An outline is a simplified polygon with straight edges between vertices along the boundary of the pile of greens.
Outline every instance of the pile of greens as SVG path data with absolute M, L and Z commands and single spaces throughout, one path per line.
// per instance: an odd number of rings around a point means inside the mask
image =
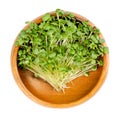
M 108 53 L 108 47 L 104 46 L 103 47 L 104 39 L 100 38 L 100 31 L 96 27 L 90 26 L 88 21 L 82 21 L 75 18 L 73 14 L 68 12 L 64 12 L 64 11 L 60 9 L 56 9 L 55 14 L 56 15 L 52 15 L 48 13 L 46 14 L 42 17 L 42 21 L 38 24 L 37 24 L 33 22 L 29 22 L 29 28 L 21 31 L 17 39 L 16 44 L 19 47 L 17 59 L 18 67 L 22 69 L 26 69 L 29 70 L 34 73 L 35 77 L 39 77 L 46 81 L 57 91 L 64 90 L 64 88 L 67 88 L 67 83 L 76 78 L 82 75 L 86 75 L 87 76 L 89 75 L 89 71 L 96 71 L 99 66 L 103 66 L 103 59 L 102 59 L 104 54 Z

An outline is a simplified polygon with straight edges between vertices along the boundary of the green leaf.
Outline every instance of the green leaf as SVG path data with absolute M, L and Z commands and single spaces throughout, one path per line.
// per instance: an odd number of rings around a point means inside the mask
M 89 72 L 85 72 L 84 75 L 84 76 L 88 77 L 89 76 Z
M 39 53 L 39 49 L 36 47 L 37 48 L 33 49 L 33 53 L 37 55 Z
M 99 66 L 103 66 L 104 64 L 103 60 L 99 60 L 98 63 Z
M 54 33 L 54 30 L 50 30 L 45 33 L 50 36 Z
M 80 45 L 79 48 L 80 51 L 84 49 L 84 46 L 82 45 Z
M 15 44 L 18 46 L 19 46 L 23 45 L 24 41 L 24 40 L 20 38 L 18 39 L 17 40 Z
M 88 46 L 92 49 L 94 49 L 98 46 L 94 43 L 92 43 Z
M 102 45 L 105 41 L 104 39 L 99 39 L 99 41 Z
M 58 16 L 60 16 L 64 15 L 64 11 L 60 9 L 56 9 L 56 11 L 55 11 Z
M 79 44 L 75 43 L 74 45 L 73 43 L 73 48 L 77 50 L 79 49 Z
M 97 65 L 94 65 L 91 70 L 94 71 L 98 70 L 97 69 Z
M 68 20 L 67 19 L 66 24 L 69 26 L 74 26 L 74 23 Z
M 94 28 L 94 33 L 98 35 L 100 34 L 100 30 L 98 28 Z
M 73 54 L 71 55 L 75 54 L 75 50 L 74 49 L 70 49 L 70 54 Z
M 54 52 L 50 54 L 49 55 L 50 58 L 54 58 L 56 55 L 56 53 Z
M 96 64 L 96 60 L 94 59 L 92 59 L 91 62 L 91 64 Z
M 96 51 L 91 51 L 91 55 L 92 59 L 97 59 L 98 55 L 94 52 Z
M 67 17 L 71 19 L 74 17 L 74 14 L 73 14 L 69 12 L 68 11 L 68 16 Z
M 98 43 L 98 41 L 96 37 L 96 36 L 93 35 L 91 36 L 92 42 L 97 43 Z
M 34 61 L 35 64 L 39 64 L 40 60 L 39 56 L 38 58 L 37 56 Z
M 19 57 L 20 56 L 23 54 L 22 50 L 19 50 L 18 53 Z
M 109 48 L 105 46 L 103 49 L 103 52 L 106 54 L 110 53 L 109 52 Z
M 46 21 L 50 19 L 51 18 L 49 13 L 46 13 L 42 18 L 43 21 Z

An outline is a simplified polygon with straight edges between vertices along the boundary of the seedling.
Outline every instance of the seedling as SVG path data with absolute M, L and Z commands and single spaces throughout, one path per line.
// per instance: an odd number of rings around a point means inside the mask
M 17 39 L 16 44 L 19 47 L 17 59 L 18 67 L 22 69 L 26 69 L 34 73 L 35 77 L 39 77 L 46 81 L 57 91 L 63 90 L 64 92 L 64 88 L 67 88 L 67 83 L 78 77 L 84 75 L 89 77 L 89 72 L 92 71 L 96 71 L 99 66 L 103 66 L 103 56 L 109 52 L 107 47 L 102 44 L 106 41 L 100 37 L 100 33 L 99 29 L 93 26 L 89 25 L 89 22 L 85 20 L 77 20 L 73 14 L 68 12 L 66 12 L 60 9 L 56 9 L 55 14 L 56 15 L 52 15 L 48 13 L 43 16 L 42 18 L 42 22 L 41 23 L 37 24 L 33 22 L 29 22 L 27 23 L 30 27 L 21 31 Z

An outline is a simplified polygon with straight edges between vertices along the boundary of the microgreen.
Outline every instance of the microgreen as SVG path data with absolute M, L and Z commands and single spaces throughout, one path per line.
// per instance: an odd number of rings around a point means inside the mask
M 75 18 L 74 14 L 67 12 L 62 11 L 64 10 L 58 9 L 57 9 L 54 16 L 48 13 L 43 16 L 42 18 L 42 22 L 38 24 L 37 24 L 33 22 L 26 22 L 28 23 L 30 27 L 26 29 L 21 31 L 17 39 L 16 44 L 19 47 L 17 59 L 18 67 L 23 68 L 29 70 L 34 73 L 35 77 L 39 77 L 46 81 L 57 91 L 64 90 L 64 88 L 67 88 L 67 83 L 78 77 L 83 75 L 88 76 L 89 76 L 89 71 L 96 71 L 99 66 L 103 66 L 103 64 L 104 64 L 102 59 L 103 55 L 108 53 L 109 52 L 108 47 L 102 45 L 105 41 L 100 36 L 100 30 L 95 27 L 90 26 L 88 21 L 82 20 L 84 21 L 80 21 Z

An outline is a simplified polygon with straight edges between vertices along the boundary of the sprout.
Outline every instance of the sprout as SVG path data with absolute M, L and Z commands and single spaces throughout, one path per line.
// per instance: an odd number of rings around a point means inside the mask
M 38 24 L 31 22 L 27 23 L 31 26 L 27 29 L 21 31 L 16 42 L 16 45 L 19 46 L 18 56 L 17 59 L 18 67 L 26 69 L 34 73 L 35 77 L 39 77 L 46 81 L 57 91 L 63 90 L 64 92 L 64 88 L 67 88 L 67 83 L 78 77 L 83 75 L 88 76 L 89 76 L 89 71 L 93 71 L 97 70 L 98 66 L 102 66 L 103 64 L 103 60 L 101 59 L 103 55 L 109 52 L 107 47 L 103 47 L 104 40 L 99 37 L 100 33 L 100 32 L 97 28 L 90 26 L 88 21 L 79 21 L 75 18 L 73 14 L 68 12 L 64 12 L 63 10 L 57 9 L 55 13 L 56 13 L 55 17 L 48 13 L 43 16 L 42 18 L 42 22 Z

